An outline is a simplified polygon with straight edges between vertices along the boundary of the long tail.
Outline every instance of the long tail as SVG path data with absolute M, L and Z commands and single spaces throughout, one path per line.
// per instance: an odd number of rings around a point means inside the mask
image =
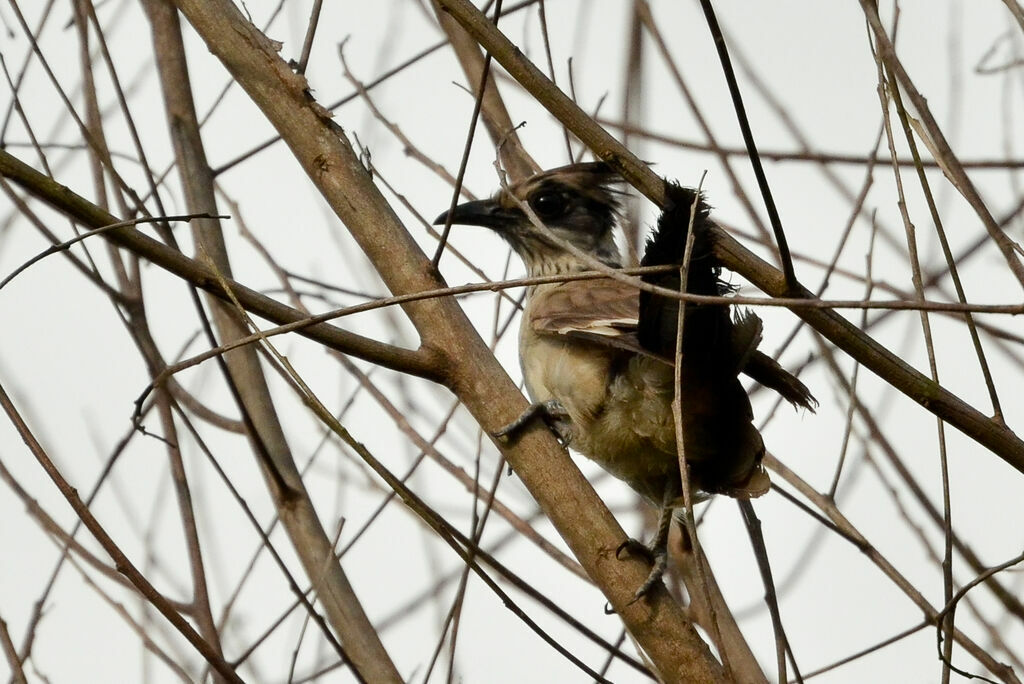
M 693 226 L 694 243 L 687 275 L 687 293 L 707 295 L 727 294 L 731 289 L 719 279 L 720 269 L 711 254 L 711 240 L 708 230 L 712 223 L 709 217 L 710 209 L 695 190 L 665 181 L 666 195 L 669 203 L 659 218 L 656 230 L 648 241 L 642 262 L 642 266 L 680 265 L 683 261 L 692 208 L 696 204 Z M 640 311 L 638 333 L 640 343 L 647 349 L 670 358 L 674 355 L 678 312 L 678 300 L 641 291 L 639 303 Z M 705 333 L 717 331 L 725 335 L 730 324 L 728 307 L 699 307 L 687 306 L 687 326 L 691 320 Z M 678 291 L 682 289 L 678 270 L 642 276 L 645 282 Z M 687 350 L 698 351 L 690 345 L 714 342 L 703 335 L 688 335 Z

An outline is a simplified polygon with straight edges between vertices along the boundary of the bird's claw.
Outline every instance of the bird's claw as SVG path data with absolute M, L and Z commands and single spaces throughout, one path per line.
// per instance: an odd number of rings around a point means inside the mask
M 534 403 L 516 419 L 492 434 L 498 441 L 504 444 L 508 444 L 514 441 L 520 432 L 524 429 L 534 420 L 540 418 L 554 434 L 563 448 L 567 448 L 572 440 L 572 426 L 568 411 L 557 399 L 551 399 L 544 402 Z
M 667 568 L 667 564 L 668 560 L 667 553 L 663 552 L 655 556 L 652 568 L 647 578 L 644 582 L 636 591 L 633 598 L 628 604 L 631 605 L 644 597 L 653 589 L 660 584 Z
M 623 552 L 635 556 L 640 556 L 647 560 L 652 567 L 647 578 L 634 594 L 633 599 L 626 605 L 631 605 L 645 596 L 660 583 L 667 568 L 668 558 L 667 549 L 663 547 L 659 548 L 653 548 L 633 538 L 629 538 L 616 548 L 616 558 L 621 561 Z
M 634 538 L 629 538 L 617 547 L 615 555 L 618 560 L 622 560 L 624 551 L 628 555 L 642 557 L 652 564 L 654 563 L 655 553 L 649 546 Z
M 493 437 L 503 444 L 510 444 L 512 441 L 512 434 L 514 431 L 514 422 L 492 433 Z

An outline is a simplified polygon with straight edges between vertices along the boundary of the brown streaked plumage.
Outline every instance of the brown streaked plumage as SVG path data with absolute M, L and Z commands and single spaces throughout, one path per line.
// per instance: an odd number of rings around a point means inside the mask
M 648 582 L 637 592 L 640 596 L 658 581 L 664 566 L 664 547 L 672 509 L 681 505 L 682 491 L 672 410 L 678 300 L 649 294 L 624 282 L 608 279 L 535 285 L 528 290 L 520 333 L 520 357 L 525 384 L 536 406 L 502 433 L 510 434 L 539 411 L 575 449 L 592 459 L 663 510 L 663 523 L 651 549 L 657 561 Z M 761 337 L 761 320 L 750 311 L 731 316 L 727 306 L 686 306 L 681 368 L 681 412 L 686 460 L 690 467 L 691 484 L 699 495 L 723 494 L 741 498 L 759 497 L 769 489 L 769 479 L 761 464 L 765 447 L 754 425 L 750 402 L 737 376 L 744 371 L 795 404 L 814 410 L 814 400 L 802 383 L 756 349 Z M 622 181 L 607 165 L 597 162 L 552 169 L 498 192 L 492 199 L 463 204 L 435 221 L 487 226 L 503 237 L 522 258 L 531 276 L 589 271 L 587 264 L 559 243 L 559 239 L 611 267 L 622 265 L 614 237 L 620 194 L 612 185 Z M 681 263 L 692 203 L 698 202 L 687 291 L 702 294 L 727 294 L 710 253 L 708 208 L 694 192 L 666 182 L 666 193 L 670 201 L 645 252 L 644 265 Z M 680 290 L 679 273 L 644 275 L 646 282 Z M 520 203 L 527 203 L 555 240 L 534 227 Z

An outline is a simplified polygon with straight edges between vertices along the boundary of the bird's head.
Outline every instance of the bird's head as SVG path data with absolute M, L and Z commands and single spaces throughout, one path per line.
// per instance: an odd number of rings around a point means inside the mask
M 621 259 L 614 237 L 614 229 L 618 216 L 621 193 L 612 186 L 623 181 L 605 162 L 591 162 L 566 166 L 543 172 L 500 191 L 489 199 L 464 203 L 438 217 L 433 223 L 442 225 L 450 218 L 452 224 L 485 226 L 500 234 L 522 258 L 531 276 L 587 270 L 584 263 L 536 229 L 519 204 L 526 203 L 551 233 L 609 266 L 620 267 Z

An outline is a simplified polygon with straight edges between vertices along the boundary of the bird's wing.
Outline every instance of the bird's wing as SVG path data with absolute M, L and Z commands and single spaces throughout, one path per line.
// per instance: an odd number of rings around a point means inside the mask
M 615 279 L 598 281 L 568 281 L 537 294 L 531 314 L 531 327 L 539 334 L 557 335 L 598 346 L 626 351 L 652 357 L 669 365 L 673 362 L 641 346 L 637 333 L 638 313 L 638 289 Z
M 537 292 L 531 313 L 530 323 L 537 333 L 566 335 L 578 332 L 614 338 L 636 331 L 638 317 L 638 289 L 616 280 L 600 280 L 596 281 L 571 281 Z

